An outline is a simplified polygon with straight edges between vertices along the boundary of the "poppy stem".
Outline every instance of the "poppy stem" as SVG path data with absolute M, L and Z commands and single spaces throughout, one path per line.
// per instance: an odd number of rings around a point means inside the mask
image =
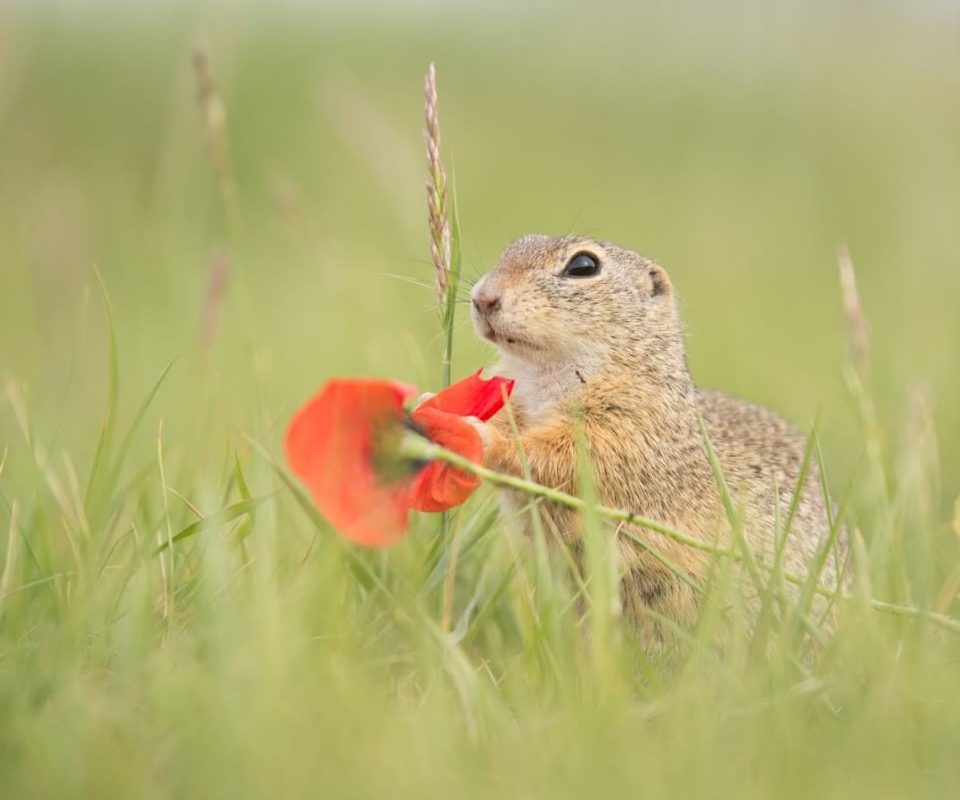
M 403 438 L 402 449 L 404 457 L 427 461 L 439 460 L 472 474 L 493 485 L 507 488 L 579 511 L 587 509 L 589 505 L 581 498 L 517 477 L 497 472 L 474 462 L 415 434 L 408 434 Z M 731 558 L 738 562 L 745 560 L 743 555 L 731 549 L 697 539 L 630 511 L 598 504 L 591 509 L 601 517 L 646 528 L 678 543 L 712 555 Z M 897 616 L 923 619 L 960 635 L 960 621 L 947 615 L 912 606 L 896 604 L 870 597 L 867 602 L 874 610 Z M 813 591 L 826 597 L 847 600 L 853 599 L 853 595 L 843 591 L 817 585 Z M 806 585 L 806 578 L 790 573 L 782 573 L 784 580 L 799 586 Z M 623 534 L 641 546 L 649 548 L 648 544 L 630 530 L 622 530 Z M 773 568 L 758 561 L 758 565 L 769 571 Z

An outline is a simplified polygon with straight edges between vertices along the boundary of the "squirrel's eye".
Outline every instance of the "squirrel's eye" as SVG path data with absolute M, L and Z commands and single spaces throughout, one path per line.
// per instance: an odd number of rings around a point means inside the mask
M 574 255 L 567 263 L 562 273 L 562 277 L 590 277 L 595 275 L 599 272 L 600 266 L 596 257 L 588 252 L 581 252 Z

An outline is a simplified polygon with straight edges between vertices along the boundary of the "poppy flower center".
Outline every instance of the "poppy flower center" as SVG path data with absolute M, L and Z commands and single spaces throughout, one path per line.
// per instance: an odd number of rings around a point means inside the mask
M 425 462 L 412 460 L 402 452 L 402 440 L 409 430 L 424 435 L 409 418 L 399 419 L 394 414 L 385 414 L 373 421 L 367 457 L 378 482 L 383 485 L 398 483 L 407 480 L 418 472 L 425 466 Z

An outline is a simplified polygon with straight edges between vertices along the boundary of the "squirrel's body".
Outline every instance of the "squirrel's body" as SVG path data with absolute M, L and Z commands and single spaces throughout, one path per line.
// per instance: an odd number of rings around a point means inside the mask
M 474 319 L 479 333 L 499 346 L 503 356 L 498 372 L 516 380 L 511 406 L 520 441 L 503 412 L 487 428 L 486 465 L 519 476 L 527 470 L 535 482 L 576 494 L 579 436 L 587 443 L 599 500 L 707 542 L 729 543 L 730 528 L 705 444 L 705 427 L 750 548 L 758 559 L 773 564 L 777 524 L 787 518 L 803 457 L 804 439 L 771 412 L 716 392 L 698 390 L 687 370 L 682 330 L 670 281 L 663 269 L 644 257 L 611 244 L 575 237 L 526 236 L 509 246 L 494 269 L 473 290 Z M 649 551 L 622 536 L 618 539 L 624 609 L 648 643 L 656 644 L 662 631 L 640 607 L 645 606 L 682 624 L 694 621 L 698 593 Z M 828 529 L 818 471 L 811 467 L 799 499 L 783 554 L 783 568 L 803 575 Z M 635 528 L 634 533 L 695 579 L 703 578 L 709 562 L 704 553 L 647 529 Z M 556 505 L 545 507 L 546 522 L 577 549 L 577 515 Z M 528 498 L 507 493 L 507 505 L 519 510 Z M 833 557 L 822 575 L 828 585 L 837 579 Z

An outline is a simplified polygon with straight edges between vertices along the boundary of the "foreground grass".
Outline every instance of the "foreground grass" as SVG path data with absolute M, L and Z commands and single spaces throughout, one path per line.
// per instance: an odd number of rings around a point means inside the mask
M 586 608 L 575 600 L 577 584 L 558 555 L 512 533 L 488 494 L 479 496 L 452 519 L 448 540 L 439 539 L 437 518 L 420 517 L 408 541 L 387 552 L 360 551 L 341 541 L 286 484 L 268 452 L 239 438 L 220 480 L 179 484 L 175 476 L 184 469 L 158 437 L 155 459 L 138 464 L 130 483 L 105 481 L 123 455 L 111 423 L 97 468 L 92 474 L 46 458 L 24 418 L 35 462 L 29 494 L 1 498 L 9 521 L 0 595 L 0 765 L 6 796 L 115 795 L 259 796 L 280 795 L 397 796 L 582 795 L 586 793 L 715 793 L 742 796 L 953 795 L 960 734 L 960 637 L 919 620 L 883 616 L 857 600 L 842 605 L 837 634 L 816 650 L 787 623 L 770 625 L 764 647 L 728 613 L 738 600 L 731 594 L 667 663 L 649 658 L 635 647 L 594 574 L 585 590 Z M 905 598 L 950 611 L 957 585 L 937 527 L 911 528 L 911 557 L 897 543 L 927 490 L 894 475 L 896 490 L 859 554 L 868 566 L 860 576 Z M 713 647 L 717 624 L 726 630 L 723 650 Z
M 51 457 L 49 433 L 37 429 L 18 384 L 8 382 L 5 411 L 19 428 L 17 478 L 0 485 L 8 522 L 0 582 L 0 770 L 9 796 L 111 795 L 256 797 L 265 795 L 446 796 L 718 793 L 745 796 L 953 795 L 960 734 L 960 636 L 945 616 L 957 607 L 959 518 L 939 525 L 936 478 L 926 458 L 933 446 L 919 407 L 904 460 L 890 465 L 871 444 L 878 432 L 867 424 L 863 473 L 832 509 L 854 531 L 851 595 L 838 603 L 836 631 L 823 624 L 808 592 L 795 604 L 775 602 L 775 569 L 760 584 L 770 599 L 759 625 L 744 622 L 745 603 L 732 577 L 745 563 L 720 550 L 709 576 L 700 621 L 664 656 L 642 652 L 619 615 L 611 569 L 613 535 L 580 499 L 556 496 L 586 513 L 588 572 L 582 579 L 541 535 L 525 539 L 500 517 L 494 497 L 482 491 L 442 525 L 438 516 L 418 516 L 409 539 L 389 551 L 359 551 L 330 530 L 275 456 L 281 428 L 267 416 L 257 435 L 236 434 L 217 473 L 184 442 L 168 442 L 161 419 L 151 448 L 136 448 L 139 427 L 165 399 L 166 369 L 127 420 L 120 420 L 117 397 L 124 385 L 111 326 L 106 414 L 89 466 L 78 466 L 66 451 Z M 872 406 L 853 365 L 847 377 L 867 423 Z M 907 617 L 880 612 L 908 606 L 916 611 Z M 819 457 L 818 441 L 811 436 L 808 456 Z

